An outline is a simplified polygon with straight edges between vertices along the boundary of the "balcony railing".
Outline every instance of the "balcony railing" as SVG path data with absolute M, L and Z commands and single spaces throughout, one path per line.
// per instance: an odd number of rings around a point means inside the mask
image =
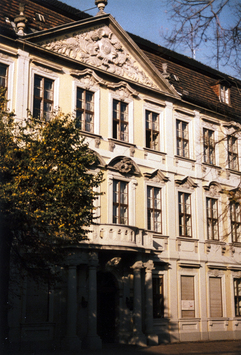
M 133 248 L 134 247 L 143 248 L 154 249 L 153 244 L 153 238 L 152 233 L 145 230 L 130 226 L 125 225 L 109 224 L 102 224 L 98 225 L 92 225 L 90 228 L 91 230 L 88 236 L 89 239 L 83 243 L 95 244 L 99 244 L 105 246 L 116 246 L 129 247 Z

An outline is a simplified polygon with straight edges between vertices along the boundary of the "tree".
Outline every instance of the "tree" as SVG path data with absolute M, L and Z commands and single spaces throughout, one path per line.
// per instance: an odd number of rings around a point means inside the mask
M 166 45 L 174 49 L 181 43 L 186 47 L 191 49 L 192 57 L 195 57 L 195 51 L 203 44 L 212 49 L 209 60 L 216 59 L 216 67 L 218 70 L 221 62 L 223 66 L 228 64 L 236 70 L 237 75 L 241 76 L 241 67 L 240 63 L 241 49 L 241 3 L 237 0 L 168 0 L 168 6 L 170 9 L 170 17 L 174 24 L 174 28 L 170 33 L 165 36 Z
M 30 118 L 17 122 L 13 114 L 5 111 L 4 89 L 0 93 L 0 220 L 1 224 L 0 257 L 1 272 L 0 276 L 1 318 L 0 328 L 2 332 L 1 342 L 7 335 L 6 325 L 7 315 L 7 300 L 10 256 L 27 271 L 34 270 L 36 276 L 44 276 L 48 268 L 48 278 L 53 281 L 56 276 L 51 266 L 61 264 L 68 251 L 67 247 L 76 245 L 82 240 L 87 238 L 88 228 L 93 221 L 94 201 L 98 195 L 96 189 L 102 181 L 102 173 L 91 173 L 90 169 L 97 163 L 97 158 L 81 137 L 75 121 L 71 116 L 60 113 L 55 116 L 48 122 L 40 121 Z

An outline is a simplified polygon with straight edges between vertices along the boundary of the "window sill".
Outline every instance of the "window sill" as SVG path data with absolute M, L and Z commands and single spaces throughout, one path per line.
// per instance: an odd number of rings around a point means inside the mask
M 100 135 L 89 132 L 83 130 L 79 130 L 80 134 L 87 137 L 94 138 L 102 138 L 102 136 Z
M 142 149 L 148 153 L 155 154 L 157 154 L 162 156 L 166 156 L 167 154 L 168 153 L 164 153 L 160 151 L 145 147 Z
M 136 147 L 136 145 L 132 143 L 127 142 L 112 138 L 108 138 L 108 141 L 113 144 L 115 145 L 119 145 L 131 148 L 132 146 L 133 148 Z
M 183 157 L 178 155 L 173 156 L 177 159 L 184 161 L 187 161 L 192 163 L 197 162 L 195 161 L 197 160 L 186 157 Z
M 229 244 L 232 246 L 241 248 L 241 242 L 233 242 Z
M 227 167 L 226 171 L 233 174 L 241 175 L 241 172 L 238 170 L 236 170 L 228 168 Z
M 205 239 L 205 244 L 211 244 L 222 245 L 222 246 L 226 245 L 226 242 L 223 242 L 219 240 L 211 240 L 213 239 L 209 240 L 210 239 L 206 240 Z
M 179 236 L 178 235 L 177 240 L 189 241 L 193 242 L 197 242 L 200 240 L 192 238 L 192 236 L 189 237 Z
M 221 167 L 214 164 L 211 164 L 203 162 L 202 165 L 204 168 L 211 168 L 219 170 L 221 172 L 222 167 L 221 169 Z

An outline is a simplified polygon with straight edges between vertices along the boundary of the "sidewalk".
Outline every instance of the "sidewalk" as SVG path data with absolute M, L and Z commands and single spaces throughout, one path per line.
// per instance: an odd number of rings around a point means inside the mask
M 188 343 L 184 343 L 164 344 L 156 346 L 144 347 L 139 347 L 130 345 L 108 344 L 103 344 L 103 349 L 99 350 L 87 350 L 83 349 L 79 351 L 70 352 L 55 350 L 57 351 L 44 351 L 26 352 L 28 351 L 20 352 L 10 352 L 5 355 L 123 355 L 156 355 L 154 354 L 163 355 L 178 355 L 182 354 L 195 355 L 241 355 L 241 340 L 233 340 L 231 341 L 193 342 Z

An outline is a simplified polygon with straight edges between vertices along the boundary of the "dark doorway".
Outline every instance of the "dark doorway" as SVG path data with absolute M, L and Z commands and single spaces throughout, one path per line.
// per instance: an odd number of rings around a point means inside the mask
M 97 333 L 101 338 L 103 342 L 111 343 L 115 341 L 116 331 L 117 307 L 118 307 L 117 301 L 118 303 L 117 297 L 118 291 L 115 277 L 109 272 L 98 272 L 97 275 Z

